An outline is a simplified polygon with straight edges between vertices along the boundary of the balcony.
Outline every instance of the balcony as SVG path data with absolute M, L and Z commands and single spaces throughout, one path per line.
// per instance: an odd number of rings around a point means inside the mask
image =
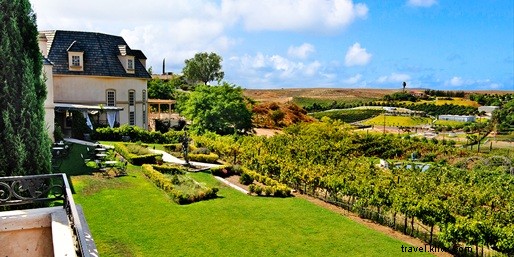
M 79 256 L 83 257 L 98 256 L 98 252 L 80 206 L 75 205 L 66 175 L 62 174 L 50 174 L 44 175 L 5 177 L 0 177 L 0 256 Z

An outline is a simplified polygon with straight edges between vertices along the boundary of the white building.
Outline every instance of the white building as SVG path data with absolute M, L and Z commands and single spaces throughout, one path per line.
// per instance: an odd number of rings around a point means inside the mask
M 475 122 L 476 119 L 475 116 L 470 116 L 452 115 L 439 115 L 438 119 L 441 120 L 455 121 L 464 122 Z
M 61 127 L 64 133 L 69 136 L 71 132 L 71 111 L 80 111 L 90 127 L 94 124 L 108 124 L 112 127 L 116 124 L 126 124 L 139 126 L 146 129 L 148 125 L 147 116 L 147 80 L 151 78 L 146 69 L 146 58 L 142 51 L 131 49 L 122 37 L 100 33 L 54 30 L 56 31 L 42 31 L 39 35 L 39 46 L 44 58 L 44 75 L 46 79 L 48 95 L 45 104 L 47 126 L 50 134 L 53 134 L 54 123 Z

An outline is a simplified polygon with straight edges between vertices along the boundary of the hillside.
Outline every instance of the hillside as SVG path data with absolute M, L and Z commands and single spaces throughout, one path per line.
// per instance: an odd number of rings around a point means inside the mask
M 377 99 L 381 98 L 385 95 L 400 91 L 399 89 L 359 89 L 337 88 L 291 88 L 287 89 L 244 89 L 244 95 L 260 102 L 284 102 L 293 101 L 293 98 L 310 98 L 331 101 L 342 101 L 346 102 L 351 101 L 355 101 L 367 99 Z

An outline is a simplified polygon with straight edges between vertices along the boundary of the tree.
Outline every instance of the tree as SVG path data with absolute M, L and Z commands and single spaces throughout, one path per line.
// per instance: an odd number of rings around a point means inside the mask
M 408 84 L 404 81 L 402 84 L 403 88 L 403 92 L 405 92 L 405 89 L 407 85 Z
M 50 148 L 50 141 L 45 126 L 45 119 L 44 102 L 46 98 L 46 87 L 42 75 L 42 58 L 38 45 L 38 34 L 35 15 L 28 0 L 0 0 L 0 50 L 0 108 L 1 112 L 0 125 L 0 141 L 3 145 L 0 149 L 0 176 L 50 173 L 51 169 L 50 161 L 51 157 Z
M 252 129 L 251 112 L 247 107 L 243 96 L 243 92 L 241 88 L 224 82 L 222 85 L 217 86 L 199 85 L 193 92 L 178 99 L 177 104 L 178 111 L 192 122 L 191 129 L 200 133 L 211 131 L 223 135 L 237 133 L 247 133 Z
M 155 78 L 148 81 L 148 97 L 151 99 L 175 99 L 175 85 L 170 81 L 164 81 L 158 78 Z
M 222 57 L 212 52 L 209 54 L 205 52 L 198 53 L 192 58 L 185 61 L 185 66 L 183 69 L 183 73 L 186 78 L 191 84 L 195 84 L 202 81 L 204 85 L 211 81 L 215 80 L 219 82 L 224 78 L 224 74 L 221 63 L 222 61 Z

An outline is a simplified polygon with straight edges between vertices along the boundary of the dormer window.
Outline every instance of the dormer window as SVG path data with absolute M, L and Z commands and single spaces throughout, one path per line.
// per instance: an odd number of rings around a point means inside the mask
M 84 62 L 83 58 L 84 52 L 79 42 L 75 41 L 74 40 L 70 46 L 69 46 L 67 50 L 68 54 L 68 58 L 69 70 L 72 71 L 83 71 Z

